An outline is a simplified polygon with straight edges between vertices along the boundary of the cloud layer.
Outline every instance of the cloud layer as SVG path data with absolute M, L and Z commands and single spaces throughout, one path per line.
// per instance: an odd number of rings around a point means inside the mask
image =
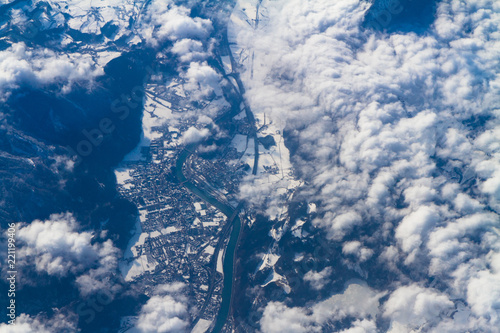
M 500 6 L 496 1 L 466 1 L 446 0 L 438 2 L 435 21 L 426 33 L 387 33 L 363 28 L 362 23 L 370 3 L 356 0 L 337 1 L 263 1 L 260 8 L 267 14 L 256 30 L 252 25 L 234 27 L 232 32 L 247 71 L 242 75 L 253 110 L 266 113 L 273 119 L 284 121 L 297 150 L 292 159 L 297 175 L 306 181 L 296 196 L 318 204 L 318 216 L 312 224 L 325 230 L 333 244 L 340 245 L 347 260 L 357 259 L 363 267 L 378 271 L 390 269 L 400 279 L 387 289 L 392 293 L 385 305 L 384 317 L 394 324 L 394 332 L 414 329 L 455 331 L 472 330 L 498 332 L 500 325 L 498 310 L 498 273 L 500 193 L 499 117 L 500 103 Z M 469 318 L 464 322 L 447 311 L 458 306 L 457 299 L 464 300 Z M 310 324 L 299 320 L 307 314 L 296 313 L 289 317 L 298 322 L 296 332 Z M 271 317 L 264 313 L 263 331 L 271 332 Z M 274 312 L 289 314 L 292 310 L 275 307 Z M 406 309 L 399 300 L 414 299 Z M 436 286 L 426 287 L 431 279 L 439 281 Z M 261 197 L 265 197 L 277 190 L 270 188 Z M 426 313 L 426 305 L 435 310 Z
M 142 308 L 139 314 L 138 322 L 136 323 L 135 332 L 147 333 L 151 333 L 155 332 L 162 333 L 186 332 L 189 324 L 188 320 L 189 316 L 186 296 L 181 295 L 185 284 L 179 283 L 160 285 L 156 287 L 155 293 Z
M 342 294 L 332 296 L 326 300 L 318 303 L 309 308 L 295 307 L 290 307 L 280 302 L 272 302 L 267 305 L 260 323 L 263 332 L 274 333 L 283 332 L 283 328 L 286 327 L 287 332 L 300 333 L 319 332 L 323 332 L 322 326 L 331 322 L 343 320 L 347 318 L 359 318 L 351 323 L 352 325 L 347 332 L 374 332 L 376 327 L 373 320 L 377 314 L 379 305 L 379 299 L 384 295 L 375 292 L 368 287 L 364 285 L 354 283 L 349 285 Z
M 113 244 L 111 240 L 96 242 L 92 233 L 84 231 L 80 233 L 78 223 L 71 213 L 50 215 L 50 219 L 44 221 L 36 220 L 29 224 L 20 224 L 17 235 L 20 245 L 18 256 L 23 259 L 19 262 L 25 267 L 33 267 L 37 272 L 56 277 L 65 277 L 71 275 L 76 276 L 76 283 L 82 296 L 86 296 L 100 290 L 114 291 L 115 287 L 108 281 L 110 275 L 116 270 L 119 251 Z
M 173 41 L 186 38 L 193 39 L 204 39 L 209 36 L 213 29 L 212 24 L 210 20 L 190 16 L 191 10 L 183 6 L 177 6 L 170 0 L 155 0 L 149 5 L 148 10 L 144 19 L 146 23 L 141 27 L 140 32 L 146 39 L 149 44 L 154 46 L 166 40 Z
M 61 54 L 45 48 L 37 48 L 35 49 L 28 47 L 23 43 L 19 42 L 0 52 L 0 98 L 6 98 L 10 91 L 24 85 L 32 86 L 36 86 L 55 83 L 63 83 L 62 91 L 69 91 L 73 83 L 79 81 L 90 81 L 97 76 L 103 74 L 102 68 L 94 61 L 90 55 L 84 54 Z

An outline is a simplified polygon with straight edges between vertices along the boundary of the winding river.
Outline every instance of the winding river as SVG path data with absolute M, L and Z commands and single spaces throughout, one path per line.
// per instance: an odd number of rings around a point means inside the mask
M 190 191 L 204 201 L 220 210 L 223 214 L 227 216 L 227 222 L 223 229 L 218 243 L 213 255 L 212 270 L 212 275 L 207 300 L 200 310 L 200 314 L 203 313 L 211 297 L 213 290 L 216 267 L 219 251 L 224 251 L 222 248 L 225 240 L 229 235 L 229 241 L 225 251 L 223 265 L 223 279 L 222 302 L 218 313 L 212 333 L 217 333 L 221 331 L 227 320 L 229 313 L 232 299 L 235 252 L 238 243 L 241 226 L 241 220 L 238 215 L 243 204 L 242 202 L 235 208 L 219 200 L 210 193 L 196 184 L 191 178 L 196 178 L 195 173 L 191 169 L 187 178 L 183 171 L 185 169 L 189 169 L 189 160 L 191 156 L 196 150 L 199 144 L 191 144 L 185 147 L 180 154 L 176 162 L 176 177 L 178 181 Z M 252 173 L 256 175 L 259 154 L 255 123 L 253 115 L 248 104 L 244 101 L 247 119 L 249 119 L 253 129 L 251 135 L 255 141 L 255 153 L 254 165 Z M 245 101 L 241 93 L 244 90 L 238 75 L 233 73 L 233 76 L 238 84 L 240 100 L 236 102 L 238 106 L 241 100 Z M 237 112 L 226 115 L 214 122 L 220 126 L 225 117 L 234 117 L 239 111 L 239 107 Z M 200 319 L 198 317 L 194 324 Z M 196 179 L 200 183 L 200 179 Z
M 195 144 L 186 147 L 180 154 L 176 164 L 176 176 L 179 182 L 194 194 L 206 202 L 214 206 L 227 216 L 227 222 L 222 232 L 216 249 L 213 256 L 214 266 L 212 270 L 212 280 L 210 284 L 210 289 L 207 301 L 203 306 L 200 312 L 203 312 L 210 299 L 213 288 L 213 279 L 216 272 L 216 263 L 219 251 L 223 251 L 222 247 L 230 229 L 231 231 L 229 241 L 225 251 L 223 266 L 223 272 L 224 280 L 223 284 L 222 301 L 216 320 L 214 328 L 212 332 L 215 333 L 220 332 L 227 320 L 231 304 L 234 266 L 234 256 L 241 228 L 241 221 L 238 215 L 241 205 L 241 203 L 236 209 L 220 201 L 203 189 L 196 186 L 194 182 L 186 178 L 182 170 L 192 153 L 196 148 Z
M 211 333 L 219 333 L 222 329 L 227 321 L 231 306 L 233 290 L 235 255 L 235 251 L 237 247 L 242 223 L 239 214 L 243 204 L 240 202 L 236 208 L 232 207 L 226 203 L 221 201 L 197 184 L 202 183 L 202 180 L 196 176 L 196 172 L 190 169 L 190 158 L 197 148 L 200 143 L 195 143 L 186 146 L 179 155 L 176 164 L 176 177 L 178 181 L 190 191 L 204 201 L 220 210 L 223 214 L 227 216 L 227 223 L 223 228 L 217 245 L 213 255 L 211 279 L 207 299 L 200 309 L 198 318 L 193 322 L 193 326 L 196 324 L 208 305 L 214 288 L 214 281 L 216 274 L 216 268 L 219 251 L 223 251 L 224 242 L 229 236 L 229 241 L 225 251 L 223 265 L 223 280 L 222 301 Z M 259 149 L 255 119 L 250 107 L 244 97 L 245 91 L 238 72 L 226 73 L 219 56 L 218 61 L 210 62 L 233 88 L 238 96 L 237 100 L 231 101 L 227 100 L 233 105 L 231 112 L 214 121 L 217 125 L 222 126 L 225 120 L 231 119 L 239 113 L 241 103 L 243 103 L 246 116 L 251 128 L 249 135 L 254 141 L 254 164 L 252 172 L 255 176 L 257 172 L 259 156 Z M 233 70 L 238 67 L 230 50 L 226 31 L 222 36 L 221 47 L 225 53 L 229 55 Z M 237 86 L 234 86 L 228 76 L 232 76 L 236 82 Z M 185 169 L 189 171 L 187 178 L 183 171 Z

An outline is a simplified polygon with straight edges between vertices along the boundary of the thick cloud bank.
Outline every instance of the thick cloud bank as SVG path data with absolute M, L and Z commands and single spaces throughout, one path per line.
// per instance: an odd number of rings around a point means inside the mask
M 82 80 L 89 81 L 99 75 L 103 74 L 102 68 L 94 61 L 90 55 L 82 54 L 67 54 L 57 53 L 49 49 L 39 48 L 35 49 L 27 47 L 23 42 L 13 44 L 8 48 L 0 52 L 0 99 L 4 99 L 10 91 L 24 85 L 35 86 L 60 82 L 64 84 L 62 91 L 66 92 L 70 90 L 73 83 Z
M 86 296 L 99 290 L 114 291 L 115 286 L 108 284 L 108 276 L 116 270 L 119 251 L 113 244 L 111 240 L 100 242 L 94 240 L 94 235 L 89 232 L 79 232 L 79 225 L 71 213 L 51 215 L 50 219 L 45 221 L 36 220 L 29 224 L 21 225 L 17 235 L 20 246 L 18 251 L 19 261 L 25 268 L 32 267 L 38 272 L 57 277 L 65 277 L 73 274 L 76 278 L 76 284 L 82 296 Z
M 189 325 L 188 314 L 187 298 L 182 295 L 184 284 L 180 283 L 174 283 L 172 284 L 160 285 L 156 287 L 155 293 L 141 309 L 136 327 L 131 331 L 135 332 L 148 333 L 159 332 L 163 333 L 172 332 L 170 333 L 186 332 Z
M 376 332 L 376 327 L 373 321 L 378 311 L 379 301 L 383 294 L 375 292 L 366 286 L 357 284 L 351 284 L 346 289 L 343 294 L 335 295 L 326 300 L 316 304 L 310 308 L 290 307 L 278 302 L 272 302 L 267 305 L 260 323 L 263 332 L 277 333 L 282 332 L 284 327 L 290 332 L 297 333 L 322 332 L 324 331 L 320 328 L 331 321 L 336 321 L 343 320 L 349 317 L 359 318 L 347 332 Z
M 328 1 L 292 1 L 262 1 L 261 12 L 266 12 L 256 29 L 249 25 L 234 32 L 238 46 L 247 57 L 243 78 L 251 107 L 286 122 L 296 152 L 292 159 L 297 174 L 306 181 L 298 195 L 317 204 L 319 214 L 312 224 L 325 230 L 333 243 L 342 245 L 344 257 L 357 257 L 363 270 L 370 261 L 370 269 L 389 270 L 400 277 L 389 289 L 390 295 L 379 315 L 390 321 L 393 332 L 408 332 L 414 330 L 455 332 L 470 331 L 500 332 L 500 314 L 498 304 L 500 297 L 500 218 L 500 5 L 499 1 L 477 0 L 467 1 L 447 0 L 439 1 L 435 20 L 426 33 L 386 33 L 363 28 L 362 23 L 370 3 L 356 0 Z M 296 332 L 311 331 L 311 315 L 270 303 L 261 322 L 263 332 L 273 332 L 273 320 L 279 320 L 275 313 L 294 319 Z M 463 311 L 450 311 L 463 306 Z
M 144 19 L 147 23 L 140 30 L 141 34 L 145 37 L 148 43 L 152 45 L 157 45 L 158 43 L 168 39 L 173 41 L 186 38 L 193 39 L 203 39 L 209 36 L 213 28 L 210 20 L 190 16 L 191 9 L 181 6 L 177 6 L 170 0 L 156 0 L 152 2 Z

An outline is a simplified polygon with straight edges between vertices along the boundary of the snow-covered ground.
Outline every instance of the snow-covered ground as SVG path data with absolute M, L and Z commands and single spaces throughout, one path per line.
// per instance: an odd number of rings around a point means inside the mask
M 262 270 L 266 268 L 269 268 L 274 267 L 274 266 L 278 260 L 279 260 L 280 256 L 272 253 L 266 253 L 263 257 L 260 265 L 259 266 L 256 271 Z
M 259 157 L 257 175 L 246 179 L 248 185 L 242 184 L 242 194 L 243 198 L 260 201 L 272 196 L 273 200 L 268 205 L 267 213 L 271 219 L 282 219 L 287 217 L 286 201 L 291 193 L 302 184 L 294 177 L 289 151 L 284 142 L 283 133 L 286 123 L 278 119 L 273 119 L 270 111 L 255 105 L 250 101 L 250 105 L 255 118 L 259 138 L 272 137 L 275 143 L 266 149 L 263 145 L 259 143 Z M 232 13 L 228 27 L 228 39 L 234 59 L 242 66 L 241 78 L 245 87 L 251 87 L 253 78 L 253 68 L 259 64 L 254 64 L 254 58 L 265 59 L 265 57 L 254 57 L 253 50 L 251 52 L 252 35 L 256 29 L 262 28 L 266 23 L 266 7 L 270 5 L 268 1 L 263 1 L 259 4 L 259 0 L 239 0 Z M 254 141 L 242 135 L 235 135 L 232 144 L 239 152 L 245 152 L 241 160 L 253 168 L 254 162 Z M 255 193 L 256 189 L 261 189 L 264 193 Z
M 286 294 L 288 294 L 292 291 L 285 277 L 275 272 L 274 267 L 270 274 L 266 280 L 260 287 L 264 287 L 271 283 L 275 283 L 280 286 L 282 287 Z
M 124 168 L 118 168 L 114 170 L 117 181 L 117 184 L 122 186 L 127 189 L 131 189 L 134 185 L 128 182 L 133 179 L 129 172 L 131 170 Z
M 157 98 L 152 90 L 153 86 L 149 85 L 146 89 L 146 95 L 142 119 L 142 129 L 141 140 L 134 150 L 125 156 L 124 161 L 138 161 L 142 159 L 141 150 L 142 147 L 148 147 L 152 140 L 158 139 L 162 137 L 162 132 L 158 130 L 159 127 L 164 125 L 174 118 L 171 109 L 171 103 L 163 99 Z
M 193 329 L 191 333 L 202 333 L 207 331 L 207 330 L 210 326 L 212 322 L 212 321 L 207 320 L 203 319 L 200 319 L 197 324 Z
M 153 271 L 158 264 L 154 261 L 149 261 L 146 255 L 142 255 L 127 263 L 125 262 L 120 263 L 120 270 L 125 281 L 132 281 L 135 277 L 140 275 L 144 273 Z
M 145 211 L 140 211 L 140 216 L 137 220 L 135 226 L 135 232 L 130 240 L 124 253 L 124 257 L 119 266 L 120 270 L 125 281 L 132 281 L 134 277 L 138 276 L 147 271 L 153 271 L 158 264 L 155 260 L 150 260 L 138 250 L 138 247 L 143 245 L 147 237 L 156 237 L 161 235 L 161 232 L 147 233 L 142 233 L 141 222 L 145 221 L 146 215 Z
M 225 72 L 228 74 L 232 73 L 232 67 L 231 63 L 230 58 L 229 56 L 222 56 L 221 58 L 223 63 Z
M 161 229 L 161 233 L 164 235 L 168 234 L 182 230 L 181 228 L 173 226 L 169 226 L 169 227 Z
M 57 8 L 57 10 L 69 16 L 68 25 L 73 29 L 78 30 L 84 33 L 95 34 L 99 34 L 103 26 L 110 22 L 119 27 L 115 38 L 120 38 L 123 34 L 127 32 L 129 24 L 130 17 L 136 17 L 143 5 L 144 1 L 130 0 L 109 0 L 103 1 L 81 0 L 63 0 L 61 1 L 48 1 L 52 7 Z
M 210 245 L 206 247 L 204 251 L 204 252 L 208 254 L 213 255 L 214 253 L 215 248 L 212 246 Z
M 218 255 L 217 262 L 217 266 L 216 270 L 221 274 L 223 274 L 223 263 L 224 251 L 220 250 Z
M 232 146 L 236 148 L 238 152 L 239 153 L 244 152 L 247 150 L 248 144 L 248 140 L 246 135 L 236 134 L 232 141 Z
M 246 45 L 238 42 L 240 33 L 251 33 L 251 31 L 255 26 L 257 10 L 258 0 L 242 0 L 238 1 L 232 13 L 228 26 L 228 41 L 229 41 L 231 50 L 236 61 L 240 63 L 243 63 L 251 59 L 249 51 Z

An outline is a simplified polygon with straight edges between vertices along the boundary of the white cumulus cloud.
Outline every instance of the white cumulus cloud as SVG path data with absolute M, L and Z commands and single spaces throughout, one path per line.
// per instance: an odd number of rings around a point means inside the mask
M 51 215 L 49 219 L 44 221 L 36 220 L 28 224 L 20 224 L 17 234 L 20 245 L 18 252 L 22 265 L 26 267 L 33 265 L 36 271 L 58 277 L 65 277 L 69 275 L 75 275 L 78 288 L 83 296 L 87 295 L 102 289 L 110 290 L 116 288 L 108 283 L 109 274 L 116 270 L 119 251 L 110 240 L 102 242 L 93 242 L 93 234 L 89 232 L 80 232 L 78 223 L 71 213 Z
M 283 122 L 296 148 L 291 160 L 297 173 L 305 182 L 295 197 L 318 203 L 314 226 L 324 229 L 331 242 L 342 247 L 344 256 L 363 258 L 362 249 L 366 247 L 365 255 L 377 258 L 374 270 L 390 270 L 401 281 L 387 284 L 387 291 L 392 293 L 384 308 L 384 315 L 403 331 L 413 329 L 441 329 L 453 332 L 468 330 L 498 332 L 497 273 L 494 263 L 499 252 L 500 176 L 500 8 L 497 0 L 445 1 L 437 2 L 435 21 L 425 33 L 372 31 L 362 25 L 369 2 L 356 0 L 326 1 L 284 1 L 263 1 L 259 8 L 266 13 L 257 26 L 243 23 L 235 14 L 229 30 L 234 54 L 240 57 L 243 68 L 241 77 L 246 88 L 246 96 L 253 110 Z M 323 322 L 311 320 L 308 314 L 274 304 L 275 321 L 279 323 L 281 314 L 306 331 L 315 329 Z M 464 313 L 471 313 L 466 321 L 449 311 L 455 307 L 452 299 L 466 300 Z M 273 319 L 264 312 L 262 326 L 272 332 Z M 423 288 L 433 277 L 438 281 L 439 289 Z
M 173 333 L 186 332 L 189 325 L 189 316 L 186 296 L 182 295 L 184 284 L 180 283 L 172 283 L 174 284 L 161 285 L 157 286 L 154 294 L 142 308 L 139 314 L 138 321 L 133 331 L 144 333 L 165 333 L 169 332 Z
M 0 98 L 6 98 L 10 91 L 24 85 L 37 87 L 37 86 L 59 82 L 63 84 L 63 92 L 69 91 L 74 83 L 81 80 L 91 81 L 95 77 L 104 73 L 102 68 L 93 60 L 91 56 L 86 54 L 70 53 L 69 54 L 57 53 L 49 49 L 41 48 L 32 49 L 21 42 L 13 44 L 8 48 L 0 52 Z

